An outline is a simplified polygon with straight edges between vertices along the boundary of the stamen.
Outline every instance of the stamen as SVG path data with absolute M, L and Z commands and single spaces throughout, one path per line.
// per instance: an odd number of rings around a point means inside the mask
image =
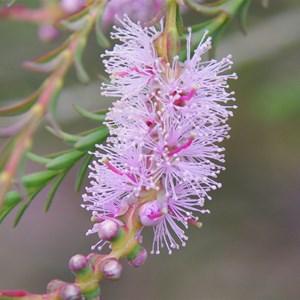
M 177 101 L 187 101 L 189 100 L 195 95 L 196 91 L 195 89 L 191 89 L 187 95 L 184 95 L 180 97 Z
M 124 175 L 123 173 L 116 168 L 109 162 L 107 158 L 103 158 L 102 161 L 108 168 L 110 170 L 115 173 L 119 175 Z
M 189 223 L 197 227 L 197 228 L 201 228 L 202 226 L 202 222 L 196 221 L 196 220 L 192 218 L 188 218 L 187 221 Z
M 108 160 L 107 158 L 103 158 L 102 161 L 108 168 L 108 169 L 117 174 L 121 176 L 125 175 L 134 182 L 136 183 L 137 181 L 135 177 L 131 174 L 123 173 L 112 165 Z
M 192 143 L 194 139 L 194 136 L 191 136 L 186 143 L 181 146 L 178 147 L 174 150 L 168 153 L 167 156 L 170 157 L 179 152 L 183 150 L 184 149 L 188 148 Z
M 132 70 L 133 71 L 139 74 L 148 76 L 149 75 L 154 75 L 154 72 L 151 70 L 147 70 L 144 72 L 140 71 L 137 67 L 131 67 L 133 68 L 129 68 L 128 71 L 125 71 L 117 73 L 116 76 L 123 77 L 124 77 L 129 74 L 130 74 Z

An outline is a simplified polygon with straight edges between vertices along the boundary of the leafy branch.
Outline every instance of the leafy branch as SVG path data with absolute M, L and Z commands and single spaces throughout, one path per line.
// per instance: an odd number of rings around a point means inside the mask
M 50 73 L 40 87 L 30 96 L 15 104 L 0 109 L 0 116 L 13 116 L 20 115 L 20 119 L 16 124 L 0 129 L 0 136 L 9 137 L 9 139 L 2 150 L 2 156 L 0 162 L 0 210 L 4 215 L 6 211 L 1 210 L 5 198 L 11 187 L 16 181 L 16 175 L 20 167 L 20 163 L 27 152 L 31 149 L 33 142 L 35 133 L 41 122 L 46 117 L 50 118 L 54 123 L 56 118 L 55 111 L 59 94 L 63 86 L 64 77 L 72 65 L 76 68 L 78 79 L 83 82 L 87 82 L 89 78 L 82 65 L 81 60 L 84 49 L 86 45 L 88 35 L 96 25 L 97 29 L 96 32 L 99 42 L 103 46 L 108 44 L 101 30 L 100 25 L 103 11 L 107 2 L 106 0 L 95 0 L 79 12 L 60 22 L 61 27 L 74 31 L 63 45 L 48 53 L 31 61 L 23 62 L 23 66 L 33 71 Z M 49 178 L 54 177 L 55 171 L 49 170 Z M 29 199 L 33 198 L 36 193 L 30 190 Z M 14 199 L 16 199 L 16 192 L 10 192 L 8 196 L 14 195 Z M 17 200 L 8 201 L 6 197 L 6 201 L 16 204 Z
M 187 5 L 192 9 L 202 14 L 214 17 L 206 21 L 196 25 L 192 26 L 193 38 L 193 44 L 192 51 L 197 46 L 203 37 L 204 34 L 207 30 L 212 39 L 214 46 L 218 42 L 231 20 L 237 16 L 239 21 L 240 28 L 245 34 L 246 30 L 246 19 L 248 10 L 251 0 L 223 0 L 212 2 L 205 4 L 201 4 L 197 3 L 192 0 L 185 0 L 186 5 Z M 184 49 L 181 54 L 181 60 L 186 60 L 186 49 Z
M 50 190 L 46 199 L 45 212 L 50 208 L 54 196 L 60 184 L 70 170 L 82 159 L 82 162 L 77 173 L 75 184 L 76 190 L 78 191 L 86 174 L 87 168 L 93 156 L 89 152 L 95 150 L 95 144 L 103 143 L 106 139 L 108 135 L 108 129 L 104 126 L 98 126 L 91 130 L 74 135 L 63 132 L 57 128 L 47 127 L 50 132 L 73 147 L 57 153 L 50 154 L 46 156 L 40 156 L 28 151 L 25 154 L 25 158 L 41 165 L 44 170 L 34 173 L 25 175 L 21 179 L 21 183 L 25 190 L 26 194 L 25 198 L 19 190 L 12 190 L 6 194 L 2 211 L 0 214 L 0 224 L 4 219 L 16 206 L 22 202 L 22 198 L 26 199 L 22 204 L 16 217 L 14 225 L 16 226 L 33 199 L 44 187 L 53 182 L 52 188 Z M 77 111 L 82 115 L 92 120 L 99 122 L 103 121 L 105 117 L 105 112 L 93 113 L 86 111 L 82 108 L 76 107 Z

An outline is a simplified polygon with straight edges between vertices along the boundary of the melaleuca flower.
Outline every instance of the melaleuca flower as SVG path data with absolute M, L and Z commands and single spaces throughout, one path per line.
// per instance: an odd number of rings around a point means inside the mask
M 236 74 L 224 74 L 232 65 L 230 56 L 219 60 L 203 61 L 203 56 L 211 47 L 211 39 L 205 35 L 195 51 L 191 54 L 191 30 L 187 38 L 187 59 L 181 62 L 176 55 L 171 63 L 165 61 L 159 54 L 156 43 L 164 29 L 146 28 L 134 23 L 126 15 L 122 22 L 123 28 L 117 28 L 112 37 L 121 41 L 110 51 L 106 51 L 104 65 L 111 79 L 110 84 L 104 84 L 102 94 L 106 96 L 119 97 L 107 114 L 106 123 L 111 135 L 106 146 L 97 146 L 101 149 L 94 154 L 99 159 L 92 164 L 90 176 L 93 180 L 84 197 L 86 209 L 93 211 L 93 215 L 99 222 L 107 218 L 117 220 L 125 208 L 135 204 L 139 207 L 139 218 L 142 225 L 146 227 L 153 226 L 154 234 L 152 253 L 160 253 L 160 248 L 166 247 L 170 254 L 181 245 L 185 246 L 187 239 L 185 231 L 190 223 L 200 227 L 196 214 L 210 212 L 203 208 L 206 199 L 211 199 L 209 192 L 222 186 L 217 180 L 218 175 L 224 168 L 224 148 L 218 145 L 228 136 L 230 128 L 226 123 L 235 107 L 227 102 L 234 100 L 232 92 L 227 92 L 227 79 L 236 79 Z M 95 224 L 90 233 L 96 232 L 100 224 Z

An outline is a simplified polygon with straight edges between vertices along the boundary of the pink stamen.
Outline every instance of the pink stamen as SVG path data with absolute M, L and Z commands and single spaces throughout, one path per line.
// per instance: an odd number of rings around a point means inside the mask
M 186 143 L 181 146 L 177 147 L 176 149 L 172 151 L 167 154 L 168 156 L 169 157 L 170 157 L 179 152 L 183 150 L 184 149 L 188 148 L 192 143 L 194 139 L 194 137 L 190 137 Z
M 190 217 L 187 220 L 187 222 L 199 228 L 201 228 L 202 224 L 201 222 L 197 221 L 194 219 Z M 169 207 L 168 208 L 169 212 L 171 215 L 176 216 L 173 210 Z M 180 217 L 184 217 L 180 214 L 179 215 Z
M 135 177 L 131 174 L 126 174 L 126 176 L 134 182 L 136 183 L 137 181 Z
M 187 222 L 199 228 L 202 226 L 202 223 L 195 220 L 196 219 L 188 218 Z
M 108 168 L 108 169 L 117 174 L 121 176 L 125 175 L 124 174 L 125 173 L 123 173 L 112 165 L 105 157 L 102 161 Z M 132 181 L 136 183 L 137 182 L 134 176 L 130 174 L 125 174 L 128 178 L 132 180 Z
M 191 89 L 189 93 L 186 95 L 181 96 L 177 101 L 187 101 L 189 100 L 195 95 L 196 91 L 195 89 Z
M 116 168 L 105 158 L 105 159 L 102 160 L 102 161 L 108 168 L 110 170 L 115 173 L 119 175 L 124 175 L 123 173 Z
M 144 72 L 140 71 L 137 67 L 132 67 L 131 69 L 130 67 L 128 71 L 121 72 L 116 74 L 118 75 L 117 76 L 121 77 L 125 77 L 127 75 L 132 71 L 133 71 L 139 74 L 147 76 L 150 75 L 154 75 L 153 71 L 151 70 L 147 70 Z
M 192 89 L 188 94 L 180 96 L 179 99 L 175 100 L 173 104 L 177 106 L 181 106 L 180 107 L 184 106 L 186 100 L 187 101 L 189 100 L 195 95 L 196 91 L 195 89 Z

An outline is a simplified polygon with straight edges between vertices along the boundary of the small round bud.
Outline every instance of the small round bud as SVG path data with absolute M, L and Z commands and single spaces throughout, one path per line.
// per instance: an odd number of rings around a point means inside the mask
M 147 252 L 145 248 L 143 246 L 140 251 L 137 255 L 133 260 L 128 260 L 128 262 L 131 266 L 136 267 L 138 267 L 144 264 L 147 258 Z
M 112 220 L 109 219 L 104 221 L 99 224 L 98 233 L 100 239 L 106 241 L 108 241 L 114 238 L 118 233 L 118 224 Z
M 154 201 L 150 201 L 145 203 L 141 206 L 139 210 L 139 214 L 140 222 L 145 226 L 153 226 L 158 224 L 165 212 L 161 207 L 155 199 Z
M 55 280 L 50 281 L 47 286 L 47 293 L 51 293 L 58 289 L 67 283 L 65 282 L 57 279 L 53 279 Z
M 76 12 L 82 8 L 84 4 L 84 1 L 82 0 L 61 0 L 61 4 L 60 2 L 61 7 L 66 13 L 70 13 L 71 14 Z
M 39 27 L 38 34 L 39 39 L 43 42 L 50 42 L 57 38 L 59 36 L 59 32 L 56 28 L 51 25 L 43 25 Z
M 77 254 L 70 259 L 69 264 L 69 269 L 73 272 L 77 272 L 83 269 L 87 266 L 88 262 L 88 259 L 84 256 L 80 254 Z
M 73 284 L 66 284 L 66 285 L 62 287 L 60 292 L 60 296 L 62 300 L 82 300 L 82 297 L 81 292 L 79 287 Z
M 102 268 L 102 271 L 105 278 L 112 280 L 116 280 L 120 278 L 123 267 L 122 266 L 116 259 L 112 258 L 104 261 Z

